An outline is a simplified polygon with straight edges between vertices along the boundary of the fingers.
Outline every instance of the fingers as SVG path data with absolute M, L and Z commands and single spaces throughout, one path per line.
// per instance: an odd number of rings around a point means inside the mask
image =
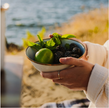
M 56 83 L 63 85 L 71 85 L 73 84 L 69 83 L 69 81 L 65 79 L 54 79 L 53 82 Z
M 41 76 L 45 78 L 54 79 L 59 79 L 58 75 L 58 71 L 54 72 L 41 72 Z M 59 74 L 59 75 L 61 79 L 61 71 Z
M 53 72 L 41 72 L 40 75 L 45 78 L 53 79 L 57 79 L 61 78 L 61 79 L 65 78 L 69 75 L 68 72 L 70 72 L 72 70 L 73 71 L 71 67 L 69 68 L 68 68 L 64 70 Z M 59 71 L 59 76 L 58 74 Z
M 56 79 L 58 80 L 54 79 L 53 81 L 54 83 L 65 84 L 65 80 L 63 79 Z
M 62 79 L 67 77 L 66 73 L 67 75 L 68 73 L 68 72 L 72 70 L 71 68 L 67 68 L 67 69 L 59 71 L 53 72 L 42 72 L 40 73 L 42 77 L 52 79 L 57 79 L 61 78 Z M 59 72 L 59 76 L 58 74 Z
M 59 61 L 63 64 L 72 65 L 79 66 L 83 66 L 82 61 L 81 59 L 77 59 L 72 57 L 63 57 L 62 59 L 61 57 Z
M 65 57 L 67 58 L 61 58 L 60 61 L 64 63 L 65 61 L 65 63 L 70 65 L 71 64 L 75 65 L 77 67 L 71 67 L 64 70 L 61 70 L 58 75 L 58 71 L 52 72 L 42 72 L 41 75 L 42 77 L 52 79 L 59 79 L 59 76 L 62 80 L 64 78 L 65 79 L 71 77 L 71 74 L 73 78 L 74 74 L 73 76 L 74 72 L 79 71 L 80 68 L 86 64 L 84 62 L 86 62 L 86 61 L 82 62 L 84 61 L 81 59 L 78 59 L 70 57 Z
M 70 89 L 74 88 L 73 87 L 73 85 L 61 84 L 62 85 Z
M 53 72 L 42 72 L 40 73 L 42 77 L 52 79 L 57 79 L 61 78 L 62 79 L 66 79 L 71 76 L 71 72 L 73 75 L 73 70 L 75 73 L 75 67 L 72 67 L 68 68 L 64 70 Z M 59 71 L 59 76 L 58 74 Z M 68 75 L 68 73 L 69 73 L 69 74 Z

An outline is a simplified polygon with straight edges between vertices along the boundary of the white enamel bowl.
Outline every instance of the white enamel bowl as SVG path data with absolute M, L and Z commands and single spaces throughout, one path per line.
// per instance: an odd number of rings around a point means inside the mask
M 35 61 L 34 59 L 36 51 L 34 51 L 31 47 L 27 47 L 26 52 L 26 54 L 28 58 L 36 69 L 39 71 L 48 72 L 57 71 L 62 70 L 69 67 L 69 65 L 65 65 L 60 63 L 61 64 L 42 64 Z M 84 45 L 82 43 L 72 39 L 63 39 L 62 41 L 62 45 L 65 45 L 66 43 L 70 44 L 73 43 L 77 45 L 80 49 L 82 52 L 82 56 L 78 58 L 81 58 L 85 53 L 86 50 Z M 44 41 L 50 40 L 48 39 L 44 39 Z M 35 42 L 38 43 L 38 42 L 39 41 Z

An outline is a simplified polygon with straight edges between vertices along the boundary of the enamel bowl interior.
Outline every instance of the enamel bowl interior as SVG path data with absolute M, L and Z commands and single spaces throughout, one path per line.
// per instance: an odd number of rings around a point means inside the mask
M 34 59 L 36 51 L 34 51 L 31 47 L 27 47 L 26 52 L 26 54 L 28 58 L 36 69 L 39 71 L 48 72 L 50 72 L 62 70 L 69 67 L 69 65 L 65 65 L 60 63 L 61 64 L 42 64 L 35 61 Z M 70 44 L 73 43 L 77 45 L 80 49 L 82 52 L 82 54 L 80 58 L 84 55 L 85 51 L 85 48 L 83 44 L 75 40 L 71 39 L 63 39 L 62 41 L 62 45 L 63 47 L 66 43 Z M 48 41 L 50 39 L 44 39 L 44 41 Z M 36 43 L 38 43 L 37 41 Z

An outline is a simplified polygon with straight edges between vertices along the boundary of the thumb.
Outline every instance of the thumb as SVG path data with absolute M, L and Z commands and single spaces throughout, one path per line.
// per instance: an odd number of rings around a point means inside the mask
M 63 64 L 72 65 L 79 66 L 83 66 L 83 63 L 81 59 L 79 59 L 71 57 L 62 57 L 64 58 L 60 58 L 59 61 Z

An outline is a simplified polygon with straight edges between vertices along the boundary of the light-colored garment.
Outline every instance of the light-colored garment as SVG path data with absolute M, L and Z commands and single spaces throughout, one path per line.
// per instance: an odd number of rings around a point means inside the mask
M 109 75 L 108 77 L 109 69 L 108 71 L 109 65 L 109 39 L 103 46 L 101 45 L 88 42 L 84 42 L 87 44 L 88 48 L 88 57 L 89 55 L 88 62 L 89 62 L 93 64 L 95 64 L 95 65 L 91 74 L 88 85 L 87 90 L 86 92 L 85 90 L 85 93 L 87 97 L 91 102 L 89 106 L 89 108 L 109 108 L 109 96 L 108 98 L 109 94 Z M 45 104 L 39 108 L 83 108 L 81 107 L 86 108 L 84 107 L 87 106 L 88 106 L 89 102 L 87 99 L 84 99 L 80 100 L 71 100 L 63 101 L 59 103 L 49 103 Z M 85 105 L 86 106 L 82 106 L 84 105 Z
M 89 55 L 88 62 L 89 62 L 93 64 L 95 64 L 95 65 L 91 74 L 88 85 L 87 90 L 86 92 L 85 90 L 85 93 L 87 97 L 91 102 L 89 106 L 89 108 L 109 108 L 109 96 L 108 98 L 109 94 L 109 40 L 103 45 L 101 45 L 88 42 L 84 42 L 87 44 L 88 50 L 88 57 Z

